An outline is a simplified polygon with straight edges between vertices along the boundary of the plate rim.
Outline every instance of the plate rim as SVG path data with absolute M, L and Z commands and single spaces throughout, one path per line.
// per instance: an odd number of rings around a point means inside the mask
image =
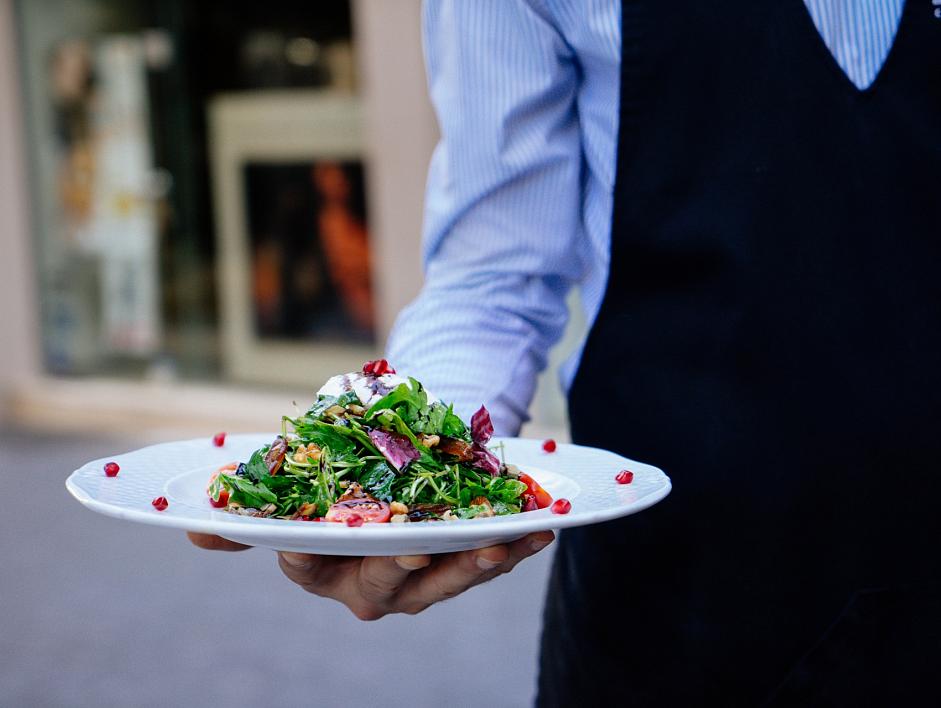
M 354 541 L 354 533 L 368 543 L 380 541 L 418 541 L 419 537 L 431 534 L 436 538 L 453 541 L 460 540 L 474 541 L 499 536 L 512 537 L 543 530 L 554 530 L 596 524 L 639 513 L 660 502 L 672 492 L 672 480 L 663 470 L 653 465 L 634 460 L 609 450 L 570 443 L 559 443 L 560 447 L 600 451 L 617 457 L 634 466 L 640 466 L 660 478 L 660 486 L 629 504 L 608 506 L 600 509 L 580 511 L 574 514 L 553 514 L 547 509 L 522 514 L 482 519 L 458 520 L 438 523 L 392 524 L 368 524 L 352 529 L 341 524 L 316 523 L 278 519 L 262 519 L 240 516 L 209 508 L 204 511 L 205 518 L 133 508 L 99 500 L 78 484 L 78 474 L 110 458 L 98 458 L 85 463 L 73 471 L 65 481 L 66 489 L 77 501 L 90 510 L 108 517 L 160 527 L 224 536 L 228 532 L 242 539 L 270 540 L 274 537 L 296 540 L 308 539 L 312 542 Z M 111 456 L 116 457 L 152 451 L 167 446 L 203 442 L 202 437 L 183 440 L 157 443 Z M 170 482 L 204 465 L 199 465 L 164 480 L 160 491 L 155 493 L 158 497 Z M 586 482 L 553 469 L 553 473 L 584 487 Z M 494 441 L 506 440 L 540 442 L 536 438 L 500 437 Z M 238 437 L 264 436 L 270 433 L 247 433 Z M 202 511 L 189 506 L 194 514 Z

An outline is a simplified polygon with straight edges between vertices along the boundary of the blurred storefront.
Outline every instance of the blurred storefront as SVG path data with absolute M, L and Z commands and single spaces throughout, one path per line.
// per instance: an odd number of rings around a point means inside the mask
M 0 273 L 10 292 L 0 304 L 8 351 L 0 356 L 0 413 L 28 422 L 186 430 L 269 428 L 291 398 L 306 401 L 319 381 L 379 352 L 396 313 L 421 287 L 419 245 L 425 170 L 437 135 L 421 62 L 419 0 L 333 2 L 210 0 L 0 0 L 0 41 L 6 54 L 0 80 L 0 188 L 0 239 L 5 257 Z M 549 428 L 561 422 L 561 399 L 541 395 L 541 419 Z

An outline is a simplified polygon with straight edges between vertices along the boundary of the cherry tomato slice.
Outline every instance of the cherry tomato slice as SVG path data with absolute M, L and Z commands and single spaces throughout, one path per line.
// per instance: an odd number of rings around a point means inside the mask
M 337 502 L 330 507 L 325 517 L 325 521 L 336 522 L 345 522 L 352 517 L 360 517 L 363 523 L 381 523 L 388 522 L 390 518 L 390 507 L 388 503 L 369 498 L 361 498 L 359 499 L 351 499 Z
M 221 473 L 235 471 L 240 463 L 232 462 L 221 467 L 210 476 L 206 490 L 211 505 L 215 508 L 223 508 L 228 504 L 229 494 L 227 490 L 223 489 L 218 500 L 212 500 L 211 489 L 212 484 Z
M 548 507 L 553 502 L 551 495 L 547 492 L 529 475 L 521 472 L 519 478 L 528 488 L 528 492 L 534 496 L 537 507 L 541 509 Z

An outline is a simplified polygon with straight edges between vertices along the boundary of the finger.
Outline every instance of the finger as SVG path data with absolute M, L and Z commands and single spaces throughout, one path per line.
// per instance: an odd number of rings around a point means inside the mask
M 529 535 L 510 543 L 508 548 L 509 554 L 507 561 L 502 564 L 499 569 L 502 572 L 510 572 L 518 563 L 542 550 L 551 544 L 555 538 L 555 534 L 551 531 L 541 531 Z
M 234 542 L 215 535 L 206 534 L 191 532 L 187 532 L 187 536 L 192 543 L 198 547 L 206 550 L 227 551 L 242 551 L 251 548 L 250 546 Z
M 310 592 L 321 595 L 325 594 L 331 575 L 326 568 L 328 561 L 327 557 L 318 555 L 287 552 L 278 552 L 278 560 L 280 569 L 290 580 Z
M 495 570 L 509 558 L 508 548 L 504 544 L 481 549 L 445 555 L 439 561 L 422 572 L 411 577 L 401 590 L 397 599 L 397 609 L 412 614 L 416 613 L 437 602 L 454 597 L 473 585 L 485 574 Z
M 531 556 L 550 545 L 556 536 L 550 531 L 543 531 L 528 535 L 509 544 L 508 548 L 509 554 L 507 560 L 494 569 L 483 574 L 474 584 L 478 585 L 504 574 L 511 572 L 519 562 Z
M 362 598 L 368 603 L 384 606 L 399 590 L 412 572 L 428 566 L 432 560 L 429 555 L 415 556 L 383 557 L 365 557 L 359 567 L 358 579 L 358 591 Z

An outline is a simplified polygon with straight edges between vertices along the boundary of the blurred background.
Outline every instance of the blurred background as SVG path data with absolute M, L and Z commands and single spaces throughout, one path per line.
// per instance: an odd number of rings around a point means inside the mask
M 416 617 L 361 624 L 336 605 L 306 596 L 279 577 L 272 554 L 256 550 L 236 557 L 195 551 L 175 534 L 96 517 L 65 497 L 64 478 L 84 461 L 159 441 L 229 432 L 272 430 L 291 401 L 308 402 L 323 379 L 379 355 L 396 314 L 421 288 L 420 240 L 425 172 L 437 135 L 422 68 L 419 0 L 356 0 L 315 3 L 292 0 L 0 0 L 0 413 L 0 480 L 12 511 L 0 514 L 0 705 L 375 705 L 525 705 L 533 694 L 538 626 L 548 556 L 531 560 L 514 575 Z M 576 315 L 541 382 L 524 435 L 565 439 L 565 412 L 554 370 L 579 339 L 585 326 Z

